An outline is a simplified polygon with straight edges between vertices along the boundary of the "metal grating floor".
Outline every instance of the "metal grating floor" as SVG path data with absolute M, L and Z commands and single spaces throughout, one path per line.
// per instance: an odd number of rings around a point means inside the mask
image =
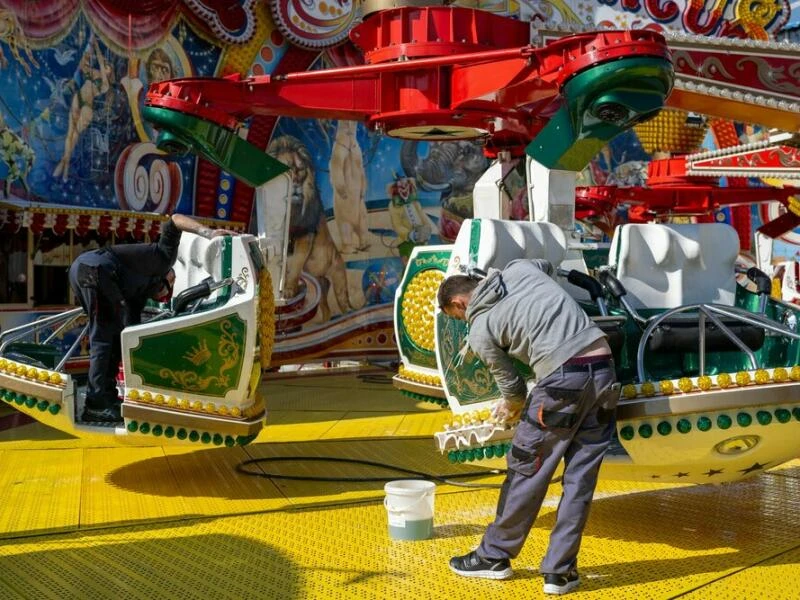
M 493 515 L 498 490 L 437 485 L 434 539 L 412 542 L 392 541 L 388 535 L 381 483 L 326 483 L 247 477 L 234 470 L 243 459 L 274 456 L 342 456 L 400 465 L 411 469 L 448 474 L 486 469 L 488 474 L 475 481 L 497 484 L 501 479 L 487 469 L 500 462 L 451 465 L 435 453 L 430 435 L 450 414 L 431 405 L 415 405 L 387 386 L 345 375 L 310 379 L 314 389 L 304 389 L 301 380 L 266 384 L 270 425 L 254 444 L 244 448 L 122 447 L 96 440 L 67 439 L 33 423 L 0 431 L 0 597 L 12 599 L 118 598 L 261 599 L 458 599 L 543 597 L 536 567 L 544 551 L 560 490 L 555 483 L 521 556 L 513 564 L 517 575 L 509 581 L 464 580 L 449 572 L 447 560 L 474 547 Z M 800 459 L 738 485 L 683 487 L 602 480 L 599 485 L 580 556 L 583 584 L 572 598 L 798 599 L 796 582 L 800 577 Z M 387 474 L 379 469 L 324 463 L 293 462 L 265 465 L 271 472 L 314 475 L 370 476 Z M 303 401 L 299 407 L 291 403 L 294 394 Z

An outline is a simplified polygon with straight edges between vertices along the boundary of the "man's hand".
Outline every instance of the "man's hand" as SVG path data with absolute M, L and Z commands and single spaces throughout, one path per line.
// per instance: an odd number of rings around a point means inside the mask
M 504 398 L 497 401 L 492 408 L 492 416 L 501 424 L 505 424 L 512 423 L 519 420 L 525 402 L 523 401 Z
M 225 229 L 219 228 L 221 229 L 215 229 L 211 231 L 211 238 L 230 235 L 231 236 L 235 236 L 239 235 L 239 232 L 233 230 Z
M 172 221 L 181 231 L 193 233 L 209 239 L 216 237 L 227 235 L 239 235 L 239 232 L 222 228 L 215 229 L 206 226 L 186 215 L 176 213 L 171 216 Z

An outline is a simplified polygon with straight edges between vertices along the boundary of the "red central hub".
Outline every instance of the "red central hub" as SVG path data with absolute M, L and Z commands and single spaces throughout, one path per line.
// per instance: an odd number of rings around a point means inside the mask
M 530 27 L 528 23 L 501 17 L 485 11 L 439 6 L 423 7 L 402 7 L 374 13 L 350 32 L 350 38 L 364 53 L 365 63 L 372 64 L 392 61 L 444 56 L 526 46 L 530 43 Z
M 431 141 L 466 139 L 481 139 L 490 154 L 505 148 L 519 155 L 564 103 L 560 88 L 573 76 L 596 65 L 630 57 L 669 58 L 663 36 L 651 31 L 604 31 L 567 36 L 535 48 L 529 42 L 529 24 L 478 10 L 447 6 L 405 7 L 372 13 L 350 35 L 364 52 L 367 64 L 322 70 L 228 79 L 187 78 L 155 83 L 149 89 L 145 105 L 187 114 L 231 130 L 253 115 L 277 115 L 290 117 L 359 120 L 393 137 Z

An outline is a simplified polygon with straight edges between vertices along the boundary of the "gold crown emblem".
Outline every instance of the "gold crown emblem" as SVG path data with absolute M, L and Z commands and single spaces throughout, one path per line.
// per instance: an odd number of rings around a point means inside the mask
M 199 366 L 208 361 L 211 357 L 211 353 L 208 348 L 205 340 L 201 340 L 197 346 L 192 348 L 182 357 L 195 365 L 195 366 Z

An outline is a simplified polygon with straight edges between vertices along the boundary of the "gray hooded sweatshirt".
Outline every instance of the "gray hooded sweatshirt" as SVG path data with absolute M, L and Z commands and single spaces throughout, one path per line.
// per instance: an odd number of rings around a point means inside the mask
M 510 262 L 503 270 L 490 269 L 486 278 L 478 284 L 467 307 L 466 318 L 469 324 L 468 343 L 489 369 L 505 399 L 524 400 L 527 393 L 525 383 L 514 366 L 511 357 L 530 365 L 538 381 L 544 378 L 605 334 L 597 327 L 580 306 L 552 277 L 553 264 L 541 259 L 521 259 Z

